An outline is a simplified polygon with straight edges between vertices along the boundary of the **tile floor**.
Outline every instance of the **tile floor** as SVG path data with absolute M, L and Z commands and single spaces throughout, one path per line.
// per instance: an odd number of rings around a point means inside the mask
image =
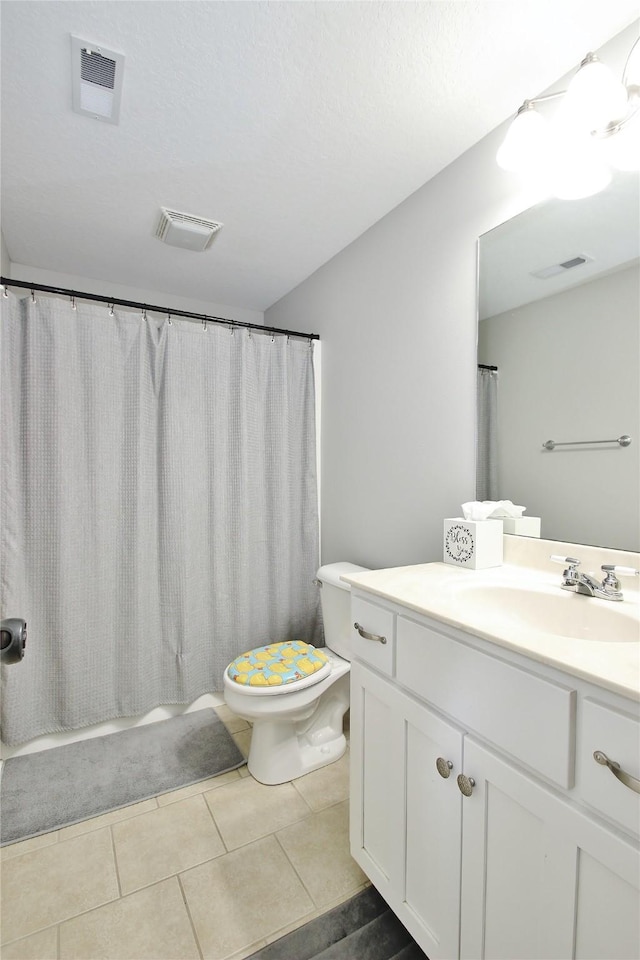
M 267 787 L 252 779 L 245 766 L 221 776 L 46 835 L 2 848 L 2 960 L 239 960 L 353 895 L 368 881 L 348 852 L 348 752 L 341 760 L 290 783 Z M 250 740 L 251 728 L 223 706 L 218 711 L 246 757 Z

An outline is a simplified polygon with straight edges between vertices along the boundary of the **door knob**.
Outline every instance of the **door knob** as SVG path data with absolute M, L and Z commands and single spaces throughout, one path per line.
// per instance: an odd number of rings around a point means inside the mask
M 439 756 L 436 761 L 436 767 L 438 772 L 440 776 L 446 779 L 450 776 L 451 771 L 453 768 L 453 763 Z
M 14 664 L 20 662 L 24 656 L 27 637 L 27 624 L 25 620 L 17 618 L 9 618 L 1 621 L 0 638 L 0 659 L 3 664 Z
M 461 793 L 467 797 L 471 797 L 473 788 L 476 784 L 474 779 L 463 774 L 457 776 L 457 783 Z

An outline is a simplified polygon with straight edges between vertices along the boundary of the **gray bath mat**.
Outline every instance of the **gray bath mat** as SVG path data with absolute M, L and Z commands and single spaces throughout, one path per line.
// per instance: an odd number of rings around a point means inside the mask
M 213 709 L 205 709 L 111 734 L 9 759 L 5 762 L 0 787 L 0 846 L 43 834 L 220 774 L 241 766 L 245 761 L 228 731 Z
M 429 960 L 374 887 L 369 887 L 350 899 L 272 943 L 252 954 L 249 960 Z

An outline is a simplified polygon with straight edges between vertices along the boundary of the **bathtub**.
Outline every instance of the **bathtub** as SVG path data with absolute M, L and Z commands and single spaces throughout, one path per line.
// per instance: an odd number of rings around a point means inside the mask
M 210 707 L 216 707 L 224 704 L 224 698 L 222 694 L 213 693 L 200 696 L 190 704 L 173 704 L 156 707 L 142 716 L 121 718 L 104 722 L 80 729 L 44 735 L 11 748 L 0 741 L 0 755 L 1 761 L 18 756 L 45 750 L 75 742 L 121 731 L 134 727 L 156 722 L 175 716 Z

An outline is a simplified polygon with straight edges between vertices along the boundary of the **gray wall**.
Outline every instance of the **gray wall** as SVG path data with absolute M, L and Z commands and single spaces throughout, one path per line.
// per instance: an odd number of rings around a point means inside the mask
M 377 568 L 442 559 L 442 518 L 460 515 L 461 503 L 475 498 L 476 266 L 477 237 L 530 206 L 537 199 L 521 191 L 514 179 L 496 167 L 495 154 L 506 130 L 506 123 L 454 162 L 265 313 L 265 324 L 319 332 L 322 340 L 322 562 L 348 560 Z M 600 51 L 607 65 L 620 71 L 638 31 L 634 24 Z
M 0 275 L 5 276 L 10 276 L 11 263 L 3 234 L 0 231 Z
M 203 301 L 117 283 L 117 277 L 111 282 L 48 270 L 15 262 L 11 262 L 5 274 L 15 280 L 65 288 L 107 297 L 112 296 L 119 299 L 150 304 L 217 316 L 224 319 L 230 319 L 245 323 L 262 325 L 264 321 L 264 314 L 256 310 Z
M 499 499 L 510 499 L 527 507 L 527 514 L 542 517 L 542 536 L 571 542 L 608 545 L 630 550 L 640 551 L 640 504 L 638 479 L 640 475 L 640 381 L 637 373 L 640 356 L 640 293 L 637 262 L 629 267 L 480 322 L 479 360 L 498 367 Z M 627 449 L 615 445 L 558 449 L 550 453 L 541 447 L 546 440 L 609 439 L 628 433 L 634 442 Z
M 373 567 L 394 566 L 442 559 L 442 518 L 460 515 L 462 502 L 475 498 L 476 261 L 478 236 L 526 207 L 530 202 L 495 165 L 495 153 L 504 131 L 492 134 L 457 160 L 265 313 L 265 324 L 317 331 L 322 339 L 322 561 L 349 560 Z
M 459 515 L 461 503 L 475 497 L 474 466 L 476 330 L 476 252 L 478 236 L 531 205 L 536 198 L 521 191 L 514 180 L 497 167 L 494 156 L 505 131 L 503 126 L 472 148 L 266 312 L 265 324 L 320 333 L 322 341 L 322 562 L 344 559 L 376 567 L 431 561 L 442 558 L 442 518 Z M 71 278 L 12 264 L 12 277 L 38 281 L 122 297 L 125 288 L 80 278 Z M 635 36 L 635 25 L 602 49 L 608 66 L 621 66 Z M 130 290 L 130 299 L 151 300 L 151 293 Z M 181 301 L 183 308 L 206 312 L 205 305 Z M 174 307 L 173 298 L 162 295 L 161 303 Z

